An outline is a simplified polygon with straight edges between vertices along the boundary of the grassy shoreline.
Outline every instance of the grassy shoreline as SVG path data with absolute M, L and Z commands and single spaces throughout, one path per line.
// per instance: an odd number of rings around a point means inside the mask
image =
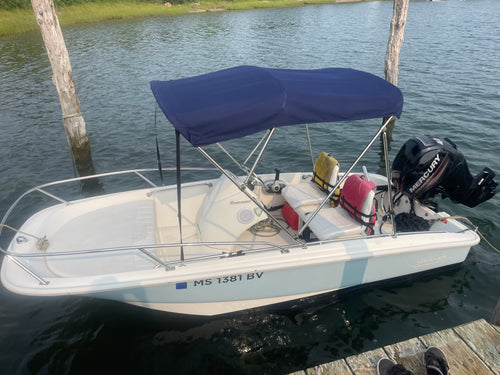
M 364 1 L 362 0 L 235 0 L 231 1 L 223 0 L 201 0 L 195 3 L 190 2 L 180 5 L 167 6 L 166 3 L 158 4 L 130 1 L 119 2 L 108 2 L 90 3 L 58 8 L 59 21 L 62 28 L 73 26 L 116 20 L 123 20 L 152 17 L 174 16 L 193 13 L 268 8 L 278 8 L 304 6 L 310 4 L 327 4 Z M 38 30 L 35 17 L 32 9 L 19 9 L 10 11 L 0 10 L 0 37 Z

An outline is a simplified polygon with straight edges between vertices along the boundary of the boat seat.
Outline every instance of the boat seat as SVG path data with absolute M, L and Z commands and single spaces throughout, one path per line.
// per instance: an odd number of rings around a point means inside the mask
M 328 240 L 336 237 L 358 235 L 365 233 L 369 234 L 373 234 L 373 227 L 376 220 L 375 201 L 374 202 L 376 185 L 371 181 L 366 180 L 363 176 L 355 174 L 348 177 L 345 181 L 340 197 L 340 205 L 337 207 L 332 207 L 321 209 L 308 226 L 319 240 Z M 311 213 L 306 215 L 306 219 L 310 217 Z
M 291 207 L 294 209 L 304 206 L 317 205 L 321 203 L 325 197 L 325 193 L 329 193 L 338 181 L 339 165 L 337 161 L 332 155 L 325 152 L 321 152 L 317 159 L 314 167 L 312 180 L 296 184 L 286 186 L 282 191 L 282 195 Z M 334 199 L 338 199 L 338 194 L 334 194 Z
M 336 208 L 331 207 L 320 210 L 319 212 L 311 222 L 309 227 L 319 240 L 327 240 L 332 238 L 345 236 L 360 235 L 366 228 L 362 223 L 358 222 L 351 217 L 348 212 L 340 206 Z M 306 217 L 307 218 L 312 214 L 307 214 Z
M 302 206 L 319 205 L 325 197 L 325 193 L 319 189 L 316 185 L 309 181 L 307 182 L 291 185 L 286 186 L 282 191 L 282 195 L 288 203 L 293 209 L 297 209 Z

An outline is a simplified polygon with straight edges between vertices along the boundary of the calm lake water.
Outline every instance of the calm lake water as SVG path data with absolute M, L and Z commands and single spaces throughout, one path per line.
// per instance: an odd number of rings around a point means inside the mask
M 140 374 L 172 373 L 189 374 L 280 374 L 301 369 L 481 318 L 489 320 L 500 295 L 500 257 L 483 242 L 474 247 L 464 264 L 450 270 L 359 289 L 346 294 L 318 298 L 279 307 L 210 318 L 191 317 L 151 311 L 114 302 L 72 297 L 46 299 L 15 296 L 0 286 L 0 373 L 5 374 Z M 194 15 L 111 23 L 66 29 L 64 33 L 92 147 L 94 164 L 98 173 L 122 169 L 155 167 L 154 128 L 155 104 L 149 89 L 149 80 L 179 78 L 243 64 L 283 68 L 353 67 L 382 76 L 392 8 L 392 1 Z M 487 165 L 500 174 L 500 47 L 500 2 L 496 0 L 411 2 L 400 63 L 399 85 L 405 96 L 403 116 L 397 123 L 392 144 L 392 157 L 407 138 L 428 133 L 451 138 L 464 154 L 474 175 Z M 51 82 L 51 70 L 39 33 L 28 34 L 0 39 L 0 214 L 4 214 L 9 205 L 25 190 L 38 184 L 75 176 L 63 129 L 57 93 Z M 379 120 L 360 124 L 346 124 L 336 132 L 327 134 L 322 126 L 311 127 L 314 151 L 330 150 L 345 167 L 353 160 L 379 124 Z M 473 209 L 438 200 L 443 208 L 471 218 L 493 245 L 500 247 L 500 200 L 499 196 Z M 307 151 L 302 129 L 282 131 L 283 140 L 265 155 L 264 170 L 271 171 Z M 163 119 L 158 124 L 164 165 L 173 166 L 173 130 Z M 378 169 L 378 147 L 363 160 L 370 170 Z M 198 165 L 200 158 L 194 151 L 185 151 L 184 166 Z M 242 156 L 247 145 L 239 140 L 228 146 Z M 113 190 L 113 185 L 104 185 L 104 190 Z M 295 166 L 311 168 L 306 162 Z M 19 224 L 20 216 L 12 219 Z

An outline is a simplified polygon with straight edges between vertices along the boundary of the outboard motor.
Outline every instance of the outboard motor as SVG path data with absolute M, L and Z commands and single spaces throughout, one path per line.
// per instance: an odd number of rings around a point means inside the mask
M 440 138 L 425 135 L 408 140 L 399 151 L 393 163 L 392 181 L 399 191 L 413 199 L 423 200 L 434 196 L 440 193 L 443 199 L 449 197 L 452 201 L 463 204 L 469 207 L 473 207 L 493 197 L 497 191 L 497 184 L 493 179 L 496 175 L 490 168 L 484 168 L 477 176 L 472 177 L 464 157 L 453 142 L 446 138 Z

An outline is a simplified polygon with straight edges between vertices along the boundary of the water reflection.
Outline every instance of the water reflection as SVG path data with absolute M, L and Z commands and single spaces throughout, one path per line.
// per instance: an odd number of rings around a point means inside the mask
M 167 368 L 176 369 L 176 373 L 189 374 L 233 373 L 238 374 L 286 373 L 358 353 L 391 342 L 409 338 L 408 330 L 423 334 L 434 326 L 447 327 L 449 323 L 444 313 L 450 304 L 454 305 L 470 292 L 469 274 L 465 268 L 456 268 L 445 272 L 409 280 L 354 289 L 348 293 L 332 294 L 250 311 L 216 317 L 183 316 L 153 311 L 108 301 L 74 298 L 62 298 L 51 306 L 52 321 L 46 321 L 44 326 L 30 344 L 31 350 L 19 368 L 28 368 L 31 373 L 63 373 L 87 373 L 107 371 L 158 373 Z M 39 320 L 48 320 L 48 309 L 39 309 L 35 316 Z M 428 286 L 431 280 L 434 285 L 431 291 Z M 399 328 L 395 329 L 395 321 Z

